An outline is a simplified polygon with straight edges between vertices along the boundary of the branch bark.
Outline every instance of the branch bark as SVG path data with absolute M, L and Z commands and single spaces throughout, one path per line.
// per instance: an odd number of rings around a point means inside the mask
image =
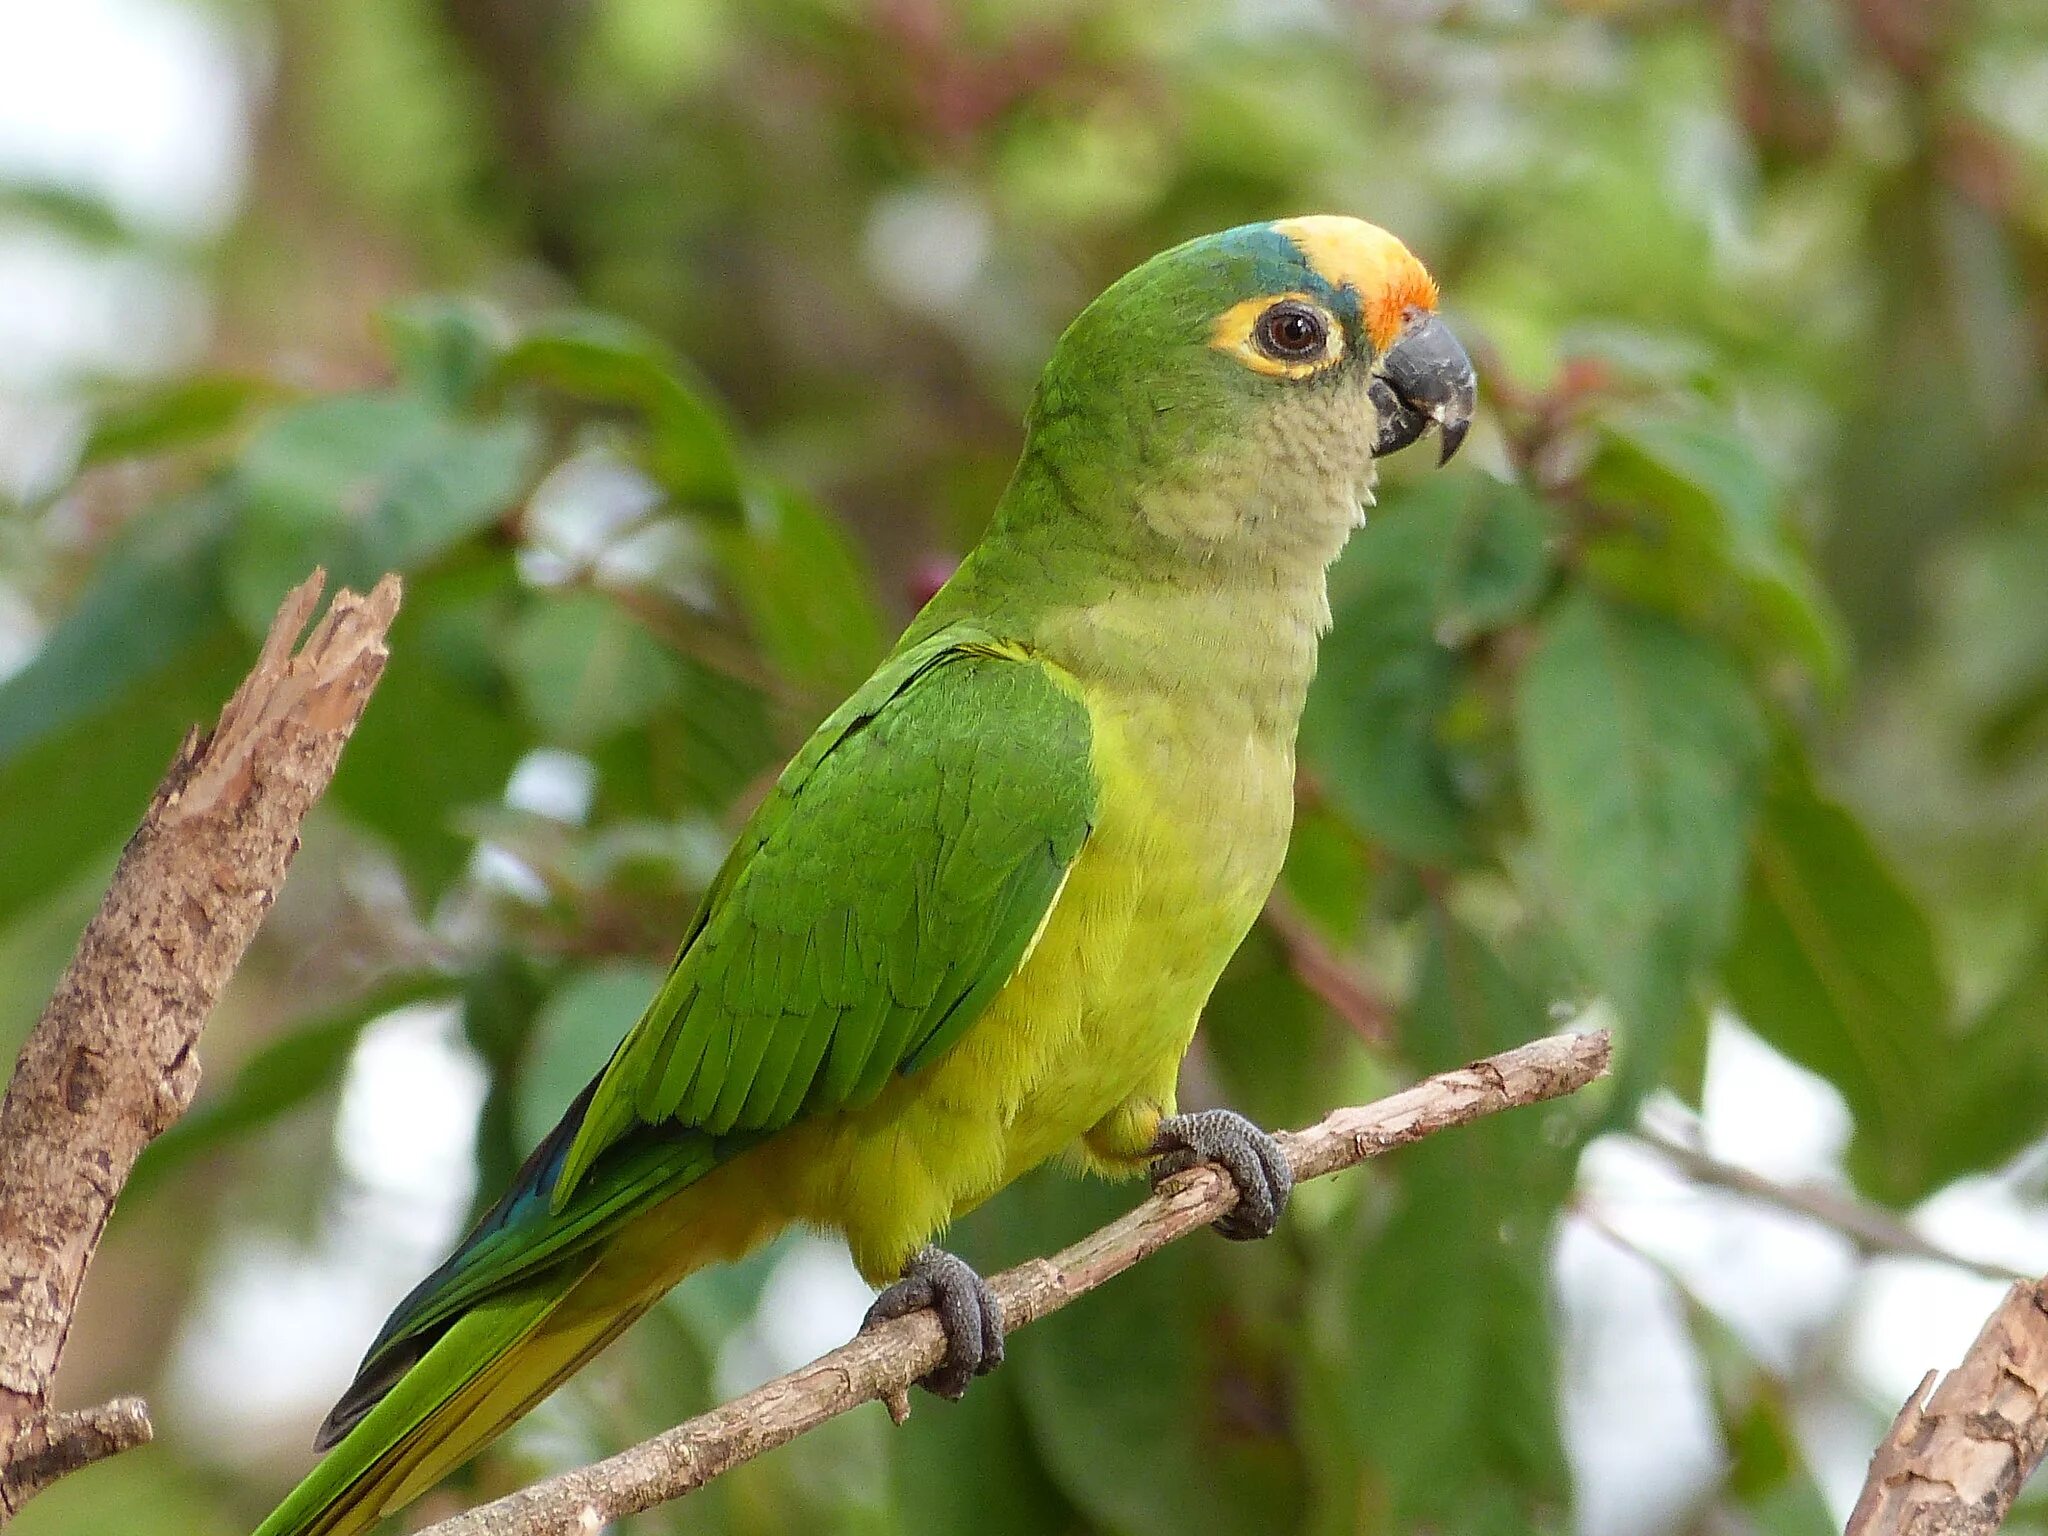
M 870 1400 L 884 1400 L 900 1423 L 910 1385 L 939 1364 L 946 1350 L 938 1321 L 928 1310 L 876 1326 L 812 1363 L 601 1462 L 558 1476 L 422 1530 L 417 1536 L 587 1536 L 607 1523 L 686 1495 L 724 1472 Z M 1602 1033 L 1552 1036 L 1434 1077 L 1371 1105 L 1338 1109 L 1312 1128 L 1279 1136 L 1298 1181 L 1332 1173 L 1437 1132 L 1493 1113 L 1569 1094 L 1605 1074 L 1610 1058 L 1610 1037 Z M 1051 1313 L 1231 1209 L 1236 1191 L 1219 1169 L 1204 1164 L 1169 1180 L 1130 1213 L 1050 1258 L 1036 1259 L 991 1278 L 1010 1332 Z
M 132 1397 L 79 1412 L 52 1413 L 47 1402 L 87 1267 L 137 1155 L 183 1113 L 198 1086 L 198 1033 L 285 879 L 305 814 L 325 788 L 386 661 L 385 636 L 399 604 L 399 581 L 388 576 L 365 598 L 343 590 L 297 652 L 292 649 L 317 607 L 325 576 L 318 572 L 285 598 L 252 671 L 225 707 L 214 732 L 188 734 L 117 866 L 108 893 L 22 1051 L 0 1109 L 0 1522 L 57 1477 L 151 1438 L 146 1407 Z
M 1999 1528 L 2019 1491 L 2048 1450 L 2048 1281 L 2016 1283 L 1987 1321 L 1961 1363 L 1935 1386 L 1936 1373 L 1930 1371 L 1906 1402 L 1874 1456 L 1864 1488 L 1846 1526 L 1846 1536 L 1985 1536 Z

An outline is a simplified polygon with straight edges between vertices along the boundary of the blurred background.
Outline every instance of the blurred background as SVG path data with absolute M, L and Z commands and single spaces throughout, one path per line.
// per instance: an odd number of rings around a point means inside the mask
M 184 727 L 218 712 L 282 593 L 318 562 L 351 584 L 407 573 L 392 662 L 277 908 L 208 1032 L 197 1108 L 146 1157 L 99 1254 L 59 1387 L 65 1402 L 146 1391 L 160 1442 L 65 1482 L 27 1508 L 24 1535 L 244 1532 L 306 1465 L 309 1434 L 389 1305 L 440 1253 L 631 1021 L 746 807 L 976 535 L 1005 479 L 1036 370 L 1076 309 L 1123 269 L 1179 238 L 1272 215 L 1341 210 L 1393 227 L 1433 266 L 1485 379 L 1482 422 L 1450 472 L 1403 457 L 1333 580 L 1337 619 L 1304 735 L 1299 833 L 1281 893 L 1222 983 L 1183 1093 L 1286 1125 L 1551 1028 L 1613 1024 L 1625 1070 L 1601 1095 L 1487 1124 L 1304 1190 L 1279 1238 L 1247 1249 L 1198 1236 L 1017 1340 L 1008 1369 L 896 1432 L 868 1408 L 624 1529 L 654 1532 L 1387 1533 L 1799 1536 L 1839 1529 L 1871 1448 L 1924 1368 L 1954 1363 L 2013 1270 L 2048 1270 L 2048 14 L 2038 0 L 985 0 L 0 0 L 0 1040 L 31 1023 Z M 436 1513 L 624 1445 L 839 1341 L 868 1299 L 835 1243 L 796 1236 L 745 1265 L 695 1279 L 437 1500 Z M 1070 1241 L 1137 1193 L 1053 1177 L 1013 1189 L 955 1236 L 984 1267 Z

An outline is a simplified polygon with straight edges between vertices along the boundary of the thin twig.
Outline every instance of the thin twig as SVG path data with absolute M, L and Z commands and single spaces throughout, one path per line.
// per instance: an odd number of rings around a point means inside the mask
M 1960 1363 L 1937 1386 L 1931 1370 L 1907 1400 L 1872 1459 L 1867 1481 L 1846 1526 L 1846 1536 L 1987 1536 L 2001 1525 L 2017 1494 L 2048 1450 L 2048 1282 L 2013 1284 Z
M 740 637 L 718 628 L 684 606 L 637 585 L 603 580 L 593 574 L 586 583 L 588 589 L 608 596 L 666 646 L 717 674 L 757 689 L 781 706 L 809 713 L 821 707 L 819 697 L 795 684 L 759 657 Z
M 427 1528 L 418 1536 L 583 1536 L 613 1521 L 687 1494 L 712 1478 L 870 1400 L 902 1402 L 910 1385 L 939 1365 L 946 1349 L 939 1323 L 928 1310 L 877 1326 L 812 1363 L 604 1461 L 569 1472 Z M 1600 1033 L 1548 1037 L 1424 1081 L 1372 1105 L 1337 1109 L 1313 1128 L 1280 1136 L 1298 1181 L 1332 1173 L 1423 1137 L 1506 1109 L 1563 1096 L 1605 1074 L 1610 1054 L 1609 1037 Z M 1236 1190 L 1220 1169 L 1204 1164 L 1168 1180 L 1134 1210 L 1049 1259 L 1033 1259 L 990 1280 L 1011 1332 L 1060 1308 L 1232 1209 Z
M 226 706 L 213 733 L 188 735 L 121 858 L 106 897 L 22 1051 L 0 1110 L 0 1521 L 59 1475 L 148 1440 L 147 1410 L 134 1398 L 75 1413 L 50 1413 L 48 1399 L 87 1266 L 139 1152 L 183 1113 L 197 1087 L 199 1031 L 286 877 L 304 816 L 324 789 L 385 663 L 384 640 L 400 599 L 397 579 L 389 576 L 366 598 L 342 591 L 296 653 L 293 647 L 317 608 L 325 576 L 318 573 L 286 597 L 252 671 Z
M 1788 1185 L 1719 1159 L 1655 1131 L 1639 1127 L 1634 1138 L 1656 1152 L 1694 1182 L 1724 1189 L 1828 1228 L 1849 1239 L 1864 1254 L 1928 1259 L 2000 1282 L 2027 1278 L 2014 1268 L 1959 1255 L 1922 1235 L 1897 1216 L 1825 1186 L 1809 1184 Z
M 1287 894 L 1277 889 L 1269 896 L 1263 916 L 1282 948 L 1295 978 L 1365 1043 L 1376 1046 L 1388 1044 L 1393 1034 L 1393 1011 L 1386 999 L 1371 989 L 1347 960 L 1335 951 L 1299 906 Z

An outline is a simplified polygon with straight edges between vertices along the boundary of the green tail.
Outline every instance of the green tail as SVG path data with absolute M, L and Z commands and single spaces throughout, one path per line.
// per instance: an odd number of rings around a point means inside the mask
M 638 1215 L 698 1180 L 720 1160 L 720 1145 L 697 1133 L 650 1133 L 611 1150 L 561 1210 L 551 1208 L 551 1191 L 594 1088 L 593 1083 L 534 1152 L 506 1192 L 444 1263 L 401 1302 L 368 1352 L 358 1376 L 321 1429 L 317 1445 L 328 1452 L 254 1536 L 353 1536 L 425 1490 L 488 1443 L 622 1332 L 685 1270 L 686 1240 L 656 1261 L 644 1254 L 601 1275 L 613 1239 Z
M 646 1305 L 621 1309 L 614 1303 L 598 1310 L 565 1305 L 588 1272 L 573 1268 L 566 1274 L 491 1299 L 460 1318 L 313 1469 L 258 1529 L 254 1536 L 354 1536 L 433 1485 L 525 1413 L 639 1317 Z

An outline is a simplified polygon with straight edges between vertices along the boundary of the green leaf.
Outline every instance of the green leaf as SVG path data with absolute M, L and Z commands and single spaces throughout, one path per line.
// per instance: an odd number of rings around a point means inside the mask
M 216 498 L 182 500 L 138 519 L 111 550 L 96 577 L 26 667 L 0 685 L 0 906 L 0 923 L 70 883 L 86 863 L 109 858 L 133 831 L 185 731 L 215 719 L 249 663 L 253 647 L 234 633 L 218 606 L 216 568 L 226 511 Z
M 379 317 L 402 379 L 425 398 L 446 409 L 459 410 L 472 404 L 493 374 L 511 337 L 503 318 L 477 300 L 457 297 L 422 296 L 394 305 Z
M 959 1403 L 918 1407 L 916 1432 L 894 1436 L 896 1507 L 905 1532 L 974 1532 L 978 1536 L 1060 1536 L 1088 1529 L 1038 1460 L 1012 1375 L 1001 1371 L 980 1384 Z
M 484 1061 L 490 1082 L 478 1121 L 476 1215 L 499 1196 L 536 1143 L 520 1132 L 524 1114 L 522 1072 L 527 1059 L 527 1044 L 548 994 L 549 976 L 532 960 L 505 947 L 482 956 L 463 981 L 462 1024 L 465 1039 Z
M 217 570 L 228 510 L 215 498 L 203 497 L 177 502 L 139 517 L 104 556 L 95 577 L 28 664 L 0 685 L 0 765 L 57 731 L 102 710 L 140 680 L 167 670 L 220 619 Z
M 242 425 L 255 410 L 274 401 L 281 391 L 263 379 L 217 374 L 183 378 L 123 394 L 98 409 L 79 455 L 81 470 L 125 458 L 159 454 L 191 447 L 225 435 Z
M 1354 818 L 1364 833 L 1410 860 L 1433 865 L 1461 865 L 1477 855 L 1471 804 L 1459 785 L 1456 766 L 1442 736 L 1442 724 L 1457 697 L 1459 667 L 1453 654 L 1429 641 L 1397 647 L 1346 643 L 1333 636 L 1325 651 L 1313 697 L 1331 702 L 1306 710 L 1301 729 L 1304 753 L 1323 770 L 1322 781 L 1335 804 Z
M 1736 914 L 1749 832 L 1760 784 L 1765 738 L 1759 709 L 1740 670 L 1716 647 L 1661 618 L 1581 593 L 1553 612 L 1519 684 L 1518 715 L 1522 766 L 1544 878 L 1567 935 L 1589 974 L 1632 1027 L 1625 1103 L 1658 1079 L 1695 983 L 1725 945 Z
M 1755 842 L 1739 931 L 1722 967 L 1731 1002 L 1750 1027 L 1777 1050 L 1826 1078 L 1846 1099 L 1856 1123 L 1851 1169 L 1865 1189 L 1891 1201 L 1909 1200 L 1929 1188 L 1940 1086 L 1953 1070 L 1952 1047 L 1946 1040 L 1952 1002 L 1929 925 L 1918 904 L 1848 811 L 1817 793 L 1803 764 L 1787 754 L 1775 768 Z
M 1539 596 L 1548 573 L 1548 519 L 1542 505 L 1521 486 L 1484 476 L 1456 474 L 1388 489 L 1331 573 L 1330 590 L 1338 625 L 1383 626 L 1406 637 L 1423 633 L 1454 646 L 1523 617 Z
M 506 706 L 507 685 L 494 651 L 518 590 L 508 557 L 498 556 L 484 562 L 446 566 L 413 579 L 390 636 L 391 657 L 374 696 L 345 751 L 327 800 L 384 838 L 415 885 L 415 898 L 428 905 L 462 869 L 473 851 L 473 840 L 460 830 L 458 812 L 469 806 L 500 801 L 513 768 L 530 745 Z
M 687 656 L 679 657 L 684 689 L 677 709 L 656 721 L 647 734 L 646 745 L 663 759 L 673 776 L 655 790 L 659 798 L 649 803 L 668 808 L 691 803 L 723 811 L 751 784 L 781 761 L 787 750 L 777 742 L 766 699 L 759 689 L 702 666 Z M 612 785 L 607 781 L 605 799 L 609 801 Z
M 1929 1138 L 1928 1163 L 1922 1185 L 1930 1190 L 1963 1175 L 1996 1169 L 2038 1141 L 2048 1127 L 2048 942 L 2044 942 L 1947 1052 L 1940 1124 Z
M 19 180 L 12 167 L 7 181 L 0 184 L 0 219 L 9 223 L 32 222 L 87 250 L 106 251 L 133 249 L 144 242 L 123 211 L 105 199 L 56 182 Z
M 522 707 L 547 737 L 569 746 L 587 746 L 640 723 L 676 700 L 681 686 L 675 658 L 614 600 L 597 592 L 572 591 L 538 595 L 510 633 L 507 660 Z
M 887 641 L 865 567 L 845 532 L 828 515 L 795 494 L 766 487 L 750 499 L 742 526 L 719 529 L 715 545 L 763 650 L 783 676 L 822 695 L 835 696 L 858 685 L 882 657 Z
M 619 1041 L 643 1011 L 662 983 L 666 968 L 654 964 L 622 961 L 598 966 L 575 975 L 554 991 L 540 1012 L 526 1041 L 515 1120 L 516 1134 L 527 1147 L 537 1144 L 554 1126 L 573 1099 L 609 1059 Z
M 661 1305 L 710 1344 L 722 1342 L 757 1316 L 767 1286 L 778 1266 L 805 1237 L 801 1232 L 786 1231 L 740 1259 L 707 1267 L 688 1276 L 665 1296 Z
M 477 423 L 453 417 L 423 398 L 404 394 L 362 394 L 315 401 L 277 414 L 247 444 L 238 460 L 235 483 L 241 507 L 225 560 L 230 609 L 251 633 L 262 633 L 281 595 L 315 564 L 324 565 L 334 583 L 364 590 L 385 572 L 421 566 L 500 518 L 525 487 L 538 445 L 536 428 L 519 417 Z
M 2009 695 L 1983 717 L 1976 730 L 1976 745 L 1986 768 L 1995 773 L 2009 772 L 2040 756 L 2048 746 L 2048 672 L 2022 676 Z
M 1634 519 L 1649 519 L 1657 536 L 1639 541 L 1600 541 L 1589 552 L 1589 563 L 1641 598 L 1673 606 L 1689 618 L 1711 617 L 1724 600 L 1716 584 L 1731 586 L 1749 609 L 1770 650 L 1796 653 L 1825 683 L 1839 683 L 1846 661 L 1841 625 L 1787 519 L 1789 496 L 1746 441 L 1724 426 L 1636 412 L 1604 421 L 1604 445 L 1584 477 L 1588 495 Z
M 1264 1126 L 1309 1124 L 1328 1110 L 1333 1077 L 1342 1065 L 1337 1058 L 1350 1037 L 1307 992 L 1284 961 L 1278 940 L 1263 926 L 1255 930 L 1231 960 L 1203 1012 L 1203 1039 L 1220 1081 L 1222 1100 Z
M 1474 635 L 1514 621 L 1535 600 L 1547 571 L 1542 510 L 1519 488 L 1478 477 L 1461 477 L 1390 500 L 1358 538 L 1332 578 L 1334 629 L 1325 642 L 1302 728 L 1303 749 L 1320 768 L 1330 794 L 1372 837 L 1411 859 L 1434 864 L 1459 864 L 1474 856 L 1471 795 L 1446 723 L 1462 686 L 1460 648 Z
M 1285 892 L 1324 928 L 1337 935 L 1353 933 L 1359 928 L 1375 881 L 1369 850 L 1352 826 L 1328 805 L 1312 801 L 1298 805 L 1282 877 Z
M 1348 1356 L 1344 1374 L 1352 1434 L 1384 1487 L 1395 1531 L 1565 1530 L 1568 1523 L 1568 1480 L 1559 1432 L 1556 1345 L 1549 1322 L 1546 1259 L 1550 1227 L 1572 1175 L 1571 1134 L 1551 1134 L 1585 1115 L 1569 1101 L 1495 1117 L 1407 1149 L 1389 1164 L 1401 1182 L 1393 1213 L 1376 1230 L 1331 1256 L 1336 1271 L 1325 1278 L 1341 1289 Z M 1525 992 L 1478 937 L 1436 911 L 1412 1004 L 1403 1017 L 1404 1043 L 1417 1068 L 1447 1067 L 1544 1033 L 1548 1026 L 1541 1001 Z
M 1930 658 L 1939 657 L 1938 678 L 1931 679 L 1945 701 L 1956 701 L 1974 724 L 1977 749 L 1986 768 L 1997 774 L 2021 770 L 2048 749 L 2048 605 L 2039 600 L 2048 580 L 2048 509 L 2037 505 L 2024 520 L 1971 531 L 1949 555 L 1937 587 L 1941 627 L 1931 643 Z
M 497 370 L 500 382 L 539 383 L 583 400 L 631 408 L 646 426 L 646 465 L 652 476 L 679 501 L 730 514 L 738 514 L 743 502 L 743 480 L 737 451 L 721 413 L 708 403 L 706 389 L 662 341 L 624 322 L 594 315 L 573 315 L 532 330 L 507 351 Z
M 1189 1241 L 1173 1245 L 1015 1338 L 1005 1372 L 1014 1373 L 1033 1447 L 1052 1482 L 1094 1525 L 1131 1536 L 1183 1536 L 1190 1530 L 1250 1536 L 1296 1528 L 1304 1499 L 1300 1456 L 1286 1434 L 1287 1346 L 1271 1322 L 1282 1306 L 1285 1255 L 1275 1249 Z M 1140 1189 L 1072 1178 L 1049 1168 L 1018 1182 L 959 1230 L 959 1247 L 985 1274 L 1029 1256 L 1051 1252 L 1130 1209 Z M 1267 1281 L 1261 1301 L 1248 1305 L 1224 1285 L 1226 1271 L 1233 1288 Z
M 1465 478 L 1457 497 L 1434 514 L 1422 507 L 1395 506 L 1382 519 L 1406 518 L 1412 511 L 1423 512 L 1415 537 L 1428 540 L 1436 552 L 1434 608 L 1438 634 L 1454 642 L 1510 624 L 1527 613 L 1539 595 L 1549 572 L 1547 519 L 1540 503 L 1520 486 L 1472 474 Z
M 0 922 L 68 883 L 87 862 L 110 862 L 140 821 L 183 736 L 199 722 L 214 720 L 250 664 L 250 646 L 223 625 L 185 652 L 159 676 L 139 681 L 104 710 L 44 739 L 0 766 Z

